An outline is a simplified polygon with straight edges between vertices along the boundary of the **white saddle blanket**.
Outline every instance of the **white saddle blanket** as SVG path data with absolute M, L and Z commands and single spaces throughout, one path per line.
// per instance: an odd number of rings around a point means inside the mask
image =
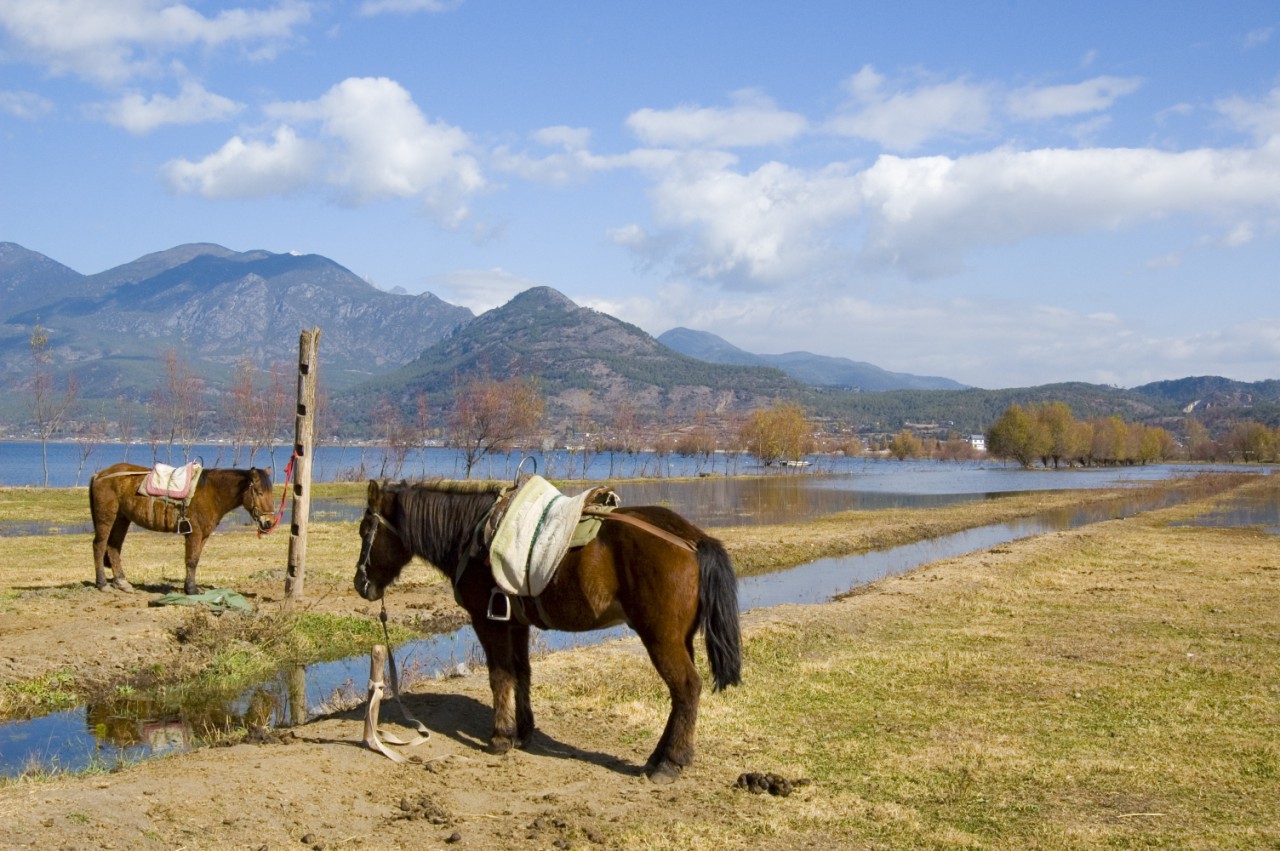
M 529 478 L 514 495 L 501 520 L 490 544 L 490 555 L 495 583 L 506 593 L 521 596 L 536 596 L 542 592 L 553 576 L 556 568 L 568 550 L 584 505 L 594 491 L 588 490 L 574 497 L 566 496 L 540 476 L 534 475 Z
M 189 499 L 192 495 L 203 469 L 199 462 L 192 462 L 178 467 L 157 463 L 153 469 L 148 472 L 139 488 L 139 494 L 181 501 Z

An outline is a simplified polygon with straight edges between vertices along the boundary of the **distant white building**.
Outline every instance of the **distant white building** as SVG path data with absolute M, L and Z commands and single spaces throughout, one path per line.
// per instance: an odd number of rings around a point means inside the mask
M 985 434 L 975 434 L 969 436 L 969 442 L 974 450 L 986 452 Z

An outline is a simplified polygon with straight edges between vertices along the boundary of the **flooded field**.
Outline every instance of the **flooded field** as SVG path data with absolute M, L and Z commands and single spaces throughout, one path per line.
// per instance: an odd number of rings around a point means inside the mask
M 367 655 L 290 670 L 252 689 L 230 704 L 195 704 L 159 714 L 143 698 L 128 695 L 104 705 L 81 707 L 30 721 L 0 725 L 0 775 L 16 776 L 29 769 L 72 770 L 96 764 L 109 765 L 187 749 L 202 740 L 206 733 L 235 728 L 283 727 L 301 723 L 330 707 L 335 694 L 361 699 L 368 668 Z M 879 478 L 798 477 L 628 484 L 622 489 L 632 503 L 664 502 L 712 527 L 707 518 L 736 516 L 739 522 L 775 523 L 860 507 L 928 507 L 953 501 L 987 499 L 1001 493 L 995 486 L 1029 481 L 1001 475 L 1002 471 L 959 471 L 966 475 L 914 478 L 919 493 L 904 492 L 906 482 L 892 467 Z M 928 563 L 1048 531 L 1064 529 L 1167 506 L 1181 496 L 1137 494 L 1132 499 L 1100 508 L 1065 511 L 977 528 L 913 544 L 844 558 L 822 559 L 795 568 L 741 579 L 740 596 L 742 610 L 788 603 L 820 603 L 845 593 L 860 585 Z M 451 633 L 413 641 L 395 649 L 401 667 L 419 677 L 443 677 L 460 665 L 473 667 L 483 661 L 470 627 Z M 1275 533 L 1280 507 L 1274 497 L 1237 504 L 1197 519 L 1197 523 L 1261 526 Z M 610 640 L 628 633 L 623 627 L 590 634 L 538 633 L 534 645 L 546 651 Z M 1088 482 L 1095 488 L 1116 482 L 1067 475 L 1050 481 Z M 335 505 L 330 511 L 358 516 L 358 506 Z M 984 489 L 965 493 L 965 485 Z M 740 506 L 741 514 L 732 515 L 733 504 Z

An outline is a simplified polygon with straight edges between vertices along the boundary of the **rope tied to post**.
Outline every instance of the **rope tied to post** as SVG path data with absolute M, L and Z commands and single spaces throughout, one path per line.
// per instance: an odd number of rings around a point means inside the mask
M 383 628 L 385 645 L 375 645 L 371 654 L 371 668 L 367 709 L 364 728 L 364 741 L 370 748 L 379 752 L 396 762 L 406 762 L 405 756 L 387 748 L 383 742 L 410 747 L 421 745 L 429 740 L 430 731 L 407 710 L 401 698 L 395 659 L 391 646 L 387 624 L 388 618 L 384 599 L 379 617 Z M 406 723 L 413 725 L 419 734 L 413 739 L 406 741 L 394 734 L 378 729 L 380 705 L 385 693 L 383 674 L 388 667 L 392 694 Z
M 259 528 L 258 535 L 259 538 L 274 531 L 279 525 L 282 518 L 289 490 L 289 484 L 293 475 L 294 463 L 298 456 L 296 450 L 291 455 L 285 469 L 285 479 L 284 479 L 282 496 L 272 524 L 271 528 L 264 531 Z

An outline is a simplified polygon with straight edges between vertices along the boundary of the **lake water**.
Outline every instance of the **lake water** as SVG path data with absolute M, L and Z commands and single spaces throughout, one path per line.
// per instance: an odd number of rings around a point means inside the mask
M 149 466 L 157 461 L 175 465 L 198 459 L 207 467 L 265 467 L 272 470 L 274 480 L 281 481 L 292 451 L 292 444 L 281 444 L 270 452 L 258 450 L 250 462 L 249 453 L 230 444 L 202 444 L 193 446 L 188 454 L 180 447 L 109 443 L 90 447 L 72 442 L 52 442 L 47 445 L 50 487 L 84 486 L 94 471 L 122 461 Z M 641 476 L 666 477 L 751 472 L 753 462 L 745 456 L 717 456 L 711 461 L 672 455 L 601 453 L 582 454 L 562 450 L 532 453 L 539 474 L 549 478 L 598 480 Z M 412 450 L 398 463 L 393 453 L 376 446 L 322 445 L 313 449 L 312 479 L 316 482 L 378 478 L 465 477 L 463 455 L 456 449 L 433 447 Z M 0 486 L 43 485 L 44 467 L 40 443 L 28 441 L 0 441 Z M 473 471 L 473 478 L 512 479 L 522 457 L 517 453 L 483 457 Z M 828 468 L 826 461 L 813 467 Z
M 574 472 L 562 489 L 573 494 L 591 484 L 611 481 L 625 505 L 665 505 L 704 527 L 798 522 L 839 511 L 937 507 L 1004 494 L 1033 491 L 1129 486 L 1195 471 L 1231 468 L 1176 465 L 1058 470 L 1030 469 L 998 462 L 899 461 L 880 457 L 815 458 L 809 467 L 765 471 L 741 458 L 727 464 L 743 475 L 725 476 L 726 461 L 716 460 L 717 474 L 707 475 L 707 464 L 680 456 L 661 457 L 646 453 L 613 462 L 602 454 L 590 457 L 587 480 L 580 479 L 582 457 L 565 452 L 534 454 L 539 473 L 550 476 Z M 126 448 L 133 463 L 151 463 L 151 447 L 110 445 L 101 457 L 91 456 L 94 466 L 78 470 L 80 457 L 74 444 L 50 444 L 50 481 L 53 486 L 67 487 L 86 482 L 91 472 L 123 459 Z M 386 455 L 376 447 L 319 447 L 315 453 L 316 482 L 350 477 L 353 469 L 365 469 L 365 477 L 378 477 Z M 43 480 L 39 443 L 0 442 L 0 485 L 29 485 Z M 398 475 L 459 477 L 464 473 L 457 450 L 434 448 L 412 453 Z M 83 516 L 69 517 L 56 524 L 21 521 L 0 522 L 0 536 L 92 532 L 87 510 Z M 357 521 L 364 508 L 360 502 L 318 498 L 313 500 L 310 517 L 316 522 Z M 245 465 L 248 458 L 236 458 L 231 447 L 210 445 L 192 453 L 208 466 Z M 513 478 L 521 458 L 515 454 L 488 459 L 481 465 L 486 478 Z M 663 477 L 631 482 L 618 473 L 620 468 L 656 470 L 661 466 Z M 275 459 L 275 479 L 280 496 L 288 450 L 281 450 Z M 237 510 L 223 519 L 223 528 L 252 523 L 246 513 Z M 259 453 L 253 463 L 270 466 L 271 456 Z
M 970 462 L 900 461 L 877 457 L 812 457 L 810 467 L 763 470 L 748 456 L 715 456 L 709 461 L 677 455 L 590 453 L 585 468 L 582 454 L 562 451 L 532 453 L 538 473 L 548 478 L 599 481 L 632 478 L 718 477 L 768 473 L 770 478 L 812 479 L 814 473 L 858 476 L 862 493 L 906 493 L 939 495 L 1071 487 L 1096 487 L 1161 479 L 1185 468 L 1175 465 L 1063 470 L 1024 470 L 1015 465 L 992 461 Z M 185 455 L 179 447 L 113 444 L 98 444 L 86 457 L 80 443 L 59 442 L 47 444 L 50 487 L 84 486 L 94 471 L 122 461 L 148 466 L 158 461 L 175 465 L 198 459 L 207 467 L 249 467 L 248 453 L 228 444 L 200 444 Z M 321 445 L 313 450 L 312 479 L 316 482 L 378 478 L 464 477 L 465 469 L 460 451 L 435 447 L 411 451 L 400 465 L 381 447 Z M 40 486 L 45 482 L 40 443 L 27 441 L 0 441 L 0 486 Z M 475 478 L 512 479 L 522 458 L 518 452 L 483 458 L 472 473 Z M 258 450 L 251 464 L 271 469 L 275 482 L 282 482 L 292 446 L 283 444 L 270 453 Z

